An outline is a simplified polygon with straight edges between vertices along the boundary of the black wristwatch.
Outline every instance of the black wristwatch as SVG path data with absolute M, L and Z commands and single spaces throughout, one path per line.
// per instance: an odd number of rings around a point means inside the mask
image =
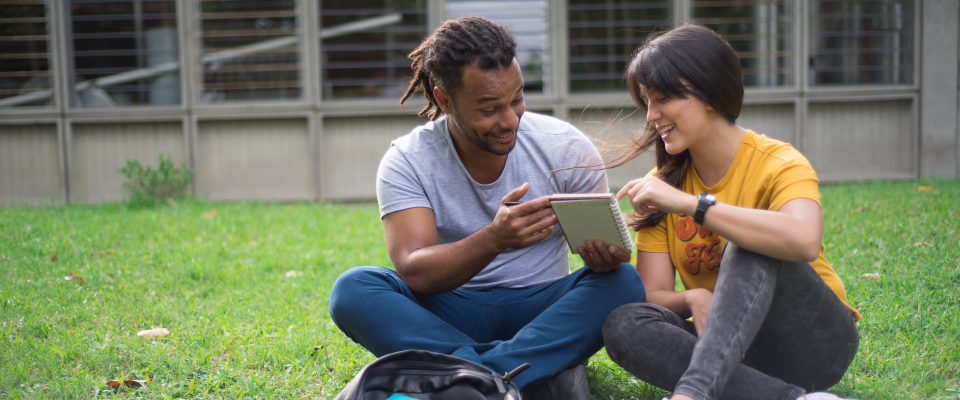
M 717 204 L 717 200 L 715 196 L 711 194 L 707 193 L 702 193 L 698 195 L 698 205 L 695 212 L 694 216 L 694 220 L 696 224 L 703 225 L 704 221 L 705 214 L 708 208 Z

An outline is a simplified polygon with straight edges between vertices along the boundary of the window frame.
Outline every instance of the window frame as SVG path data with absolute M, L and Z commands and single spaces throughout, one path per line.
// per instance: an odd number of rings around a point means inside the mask
M 817 86 L 810 85 L 809 81 L 810 67 L 809 62 L 801 62 L 802 73 L 800 77 L 802 84 L 802 91 L 814 95 L 828 95 L 832 93 L 850 94 L 868 92 L 894 92 L 915 91 L 919 90 L 920 71 L 921 67 L 920 62 L 921 55 L 920 50 L 922 33 L 921 28 L 921 6 L 922 0 L 913 0 L 913 50 L 911 56 L 913 60 L 912 84 L 888 84 L 825 85 Z M 811 47 L 810 42 L 810 26 L 811 20 L 808 16 L 810 0 L 802 0 L 804 4 L 803 33 L 803 61 L 809 60 Z
M 186 40 L 181 41 L 189 49 L 190 86 L 181 89 L 190 91 L 190 99 L 189 108 L 194 109 L 205 109 L 221 111 L 239 108 L 244 109 L 250 109 L 256 106 L 258 110 L 283 111 L 312 104 L 311 86 L 315 86 L 308 80 L 313 77 L 308 75 L 309 65 L 307 58 L 310 54 L 307 46 L 308 38 L 312 36 L 308 32 L 316 32 L 316 24 L 309 25 L 313 20 L 303 14 L 313 7 L 314 0 L 297 0 L 299 13 L 297 17 L 299 23 L 297 29 L 298 43 L 297 47 L 300 88 L 301 96 L 297 99 L 260 99 L 227 101 L 212 103 L 204 103 L 199 100 L 199 95 L 202 91 L 203 76 L 202 14 L 200 10 L 202 0 L 176 0 L 178 4 L 183 4 L 182 23 L 189 26 L 188 30 L 183 32 Z
M 318 34 L 309 35 L 313 41 L 311 45 L 313 65 L 308 68 L 314 79 L 310 85 L 312 102 L 321 108 L 337 114 L 351 110 L 380 110 L 400 108 L 401 112 L 414 112 L 426 105 L 426 101 L 419 95 L 413 95 L 404 105 L 398 105 L 401 98 L 367 97 L 333 98 L 325 98 L 323 94 L 323 78 L 321 72 L 323 68 L 323 40 L 319 38 L 320 18 L 320 7 L 319 2 L 308 0 L 300 0 L 310 3 L 309 11 L 305 6 L 303 10 L 310 13 L 309 17 L 312 25 L 311 30 Z M 426 34 L 428 35 L 443 23 L 444 19 L 445 0 L 425 0 L 425 6 Z
M 810 65 L 807 61 L 810 56 L 810 26 L 811 20 L 808 15 L 810 4 L 809 0 L 795 0 L 794 5 L 793 41 L 794 49 L 794 82 L 792 86 L 774 87 L 765 87 L 751 86 L 745 87 L 745 96 L 751 99 L 768 99 L 772 101 L 788 96 L 802 96 L 807 93 L 818 96 L 834 94 L 838 95 L 862 93 L 866 92 L 895 93 L 913 92 L 919 89 L 920 69 L 920 42 L 921 36 L 920 27 L 920 8 L 922 0 L 914 0 L 913 5 L 913 50 L 911 55 L 914 65 L 912 79 L 913 84 L 874 84 L 813 86 L 809 84 Z M 612 92 L 601 91 L 593 92 L 569 92 L 569 67 L 568 28 L 565 23 L 563 31 L 558 34 L 563 41 L 562 45 L 566 51 L 562 53 L 563 60 L 558 60 L 560 72 L 556 76 L 563 80 L 555 84 L 561 97 L 565 102 L 575 106 L 587 106 L 593 104 L 610 104 L 625 97 Z M 674 27 L 687 23 L 693 23 L 691 0 L 674 0 Z M 567 16 L 566 2 L 562 2 L 561 19 Z
M 41 0 L 37 3 L 44 4 L 45 12 L 48 56 L 47 60 L 50 80 L 50 93 L 51 105 L 45 106 L 13 106 L 0 108 L 0 115 L 11 115 L 15 118 L 31 115 L 55 114 L 63 111 L 64 105 L 62 91 L 61 60 L 62 60 L 60 39 L 61 35 L 60 26 L 62 19 L 58 10 L 61 6 L 61 2 L 52 0 Z
M 105 107 L 80 107 L 73 103 L 75 69 L 73 44 L 71 43 L 73 32 L 71 21 L 70 1 L 45 0 L 51 3 L 56 3 L 58 7 L 56 16 L 57 20 L 56 24 L 62 26 L 62 38 L 58 32 L 58 43 L 57 55 L 61 57 L 57 65 L 58 71 L 57 76 L 63 84 L 58 87 L 58 92 L 61 96 L 60 111 L 75 114 L 108 114 L 138 112 L 145 110 L 161 112 L 184 111 L 190 107 L 186 102 L 189 97 L 183 92 L 189 87 L 186 82 L 187 78 L 187 69 L 185 61 L 185 31 L 183 26 L 184 16 L 182 8 L 187 2 L 183 0 L 172 0 L 175 8 L 174 15 L 177 33 L 180 91 L 180 99 L 178 105 L 161 105 L 139 104 L 118 106 L 113 108 Z
M 558 15 L 557 20 L 563 19 L 562 32 L 557 32 L 562 38 L 563 53 L 561 59 L 556 60 L 561 73 L 556 76 L 563 81 L 554 84 L 559 90 L 561 99 L 565 99 L 575 107 L 585 107 L 597 103 L 605 106 L 626 101 L 625 105 L 633 103 L 626 91 L 590 91 L 574 92 L 570 90 L 570 63 L 569 36 L 568 1 L 562 1 L 562 14 Z M 688 13 L 689 5 L 689 0 L 671 0 L 671 21 L 673 28 L 689 21 Z
M 770 97 L 781 97 L 785 95 L 796 95 L 800 92 L 803 84 L 801 80 L 805 77 L 806 70 L 800 71 L 805 64 L 801 62 L 801 58 L 805 60 L 806 50 L 803 46 L 805 43 L 804 37 L 805 27 L 801 28 L 801 24 L 806 24 L 806 20 L 805 15 L 800 14 L 806 8 L 805 6 L 808 0 L 794 0 L 793 10 L 794 14 L 793 29 L 793 36 L 792 40 L 794 48 L 793 61 L 794 66 L 793 71 L 793 85 L 776 87 L 760 86 L 744 86 L 745 96 Z M 684 3 L 684 8 L 683 23 L 694 23 L 692 16 L 692 7 L 691 3 L 696 0 L 675 0 L 675 1 Z
M 100 115 L 104 116 L 158 114 L 205 113 L 270 113 L 299 110 L 337 113 L 363 113 L 373 110 L 400 114 L 414 112 L 425 104 L 422 98 L 415 96 L 398 108 L 399 99 L 377 98 L 324 99 L 321 92 L 322 44 L 315 32 L 319 24 L 319 3 L 312 0 L 300 0 L 300 69 L 302 97 L 297 100 L 254 100 L 205 104 L 198 101 L 196 92 L 202 71 L 199 63 L 201 49 L 197 43 L 200 32 L 196 4 L 190 0 L 175 0 L 179 46 L 181 101 L 177 106 L 134 105 L 112 108 L 82 108 L 68 104 L 72 91 L 69 78 L 72 62 L 69 40 L 69 4 L 61 1 L 45 0 L 47 10 L 53 106 L 49 107 L 11 107 L 0 109 L 0 116 L 5 119 L 33 115 Z M 794 87 L 746 87 L 745 94 L 750 101 L 776 101 L 785 97 L 836 96 L 866 93 L 910 95 L 919 91 L 921 71 L 922 0 L 913 1 L 913 83 L 905 85 L 885 85 L 879 84 L 812 86 L 808 83 L 810 40 L 809 0 L 796 0 L 795 11 L 798 21 L 794 25 L 796 54 L 794 62 L 796 67 Z M 626 91 L 570 92 L 568 5 L 566 1 L 550 1 L 548 14 L 550 29 L 552 89 L 549 93 L 530 93 L 524 99 L 530 108 L 555 109 L 555 115 L 562 118 L 585 107 L 619 107 L 633 105 Z M 426 0 L 427 32 L 431 32 L 446 19 L 445 0 Z M 673 0 L 673 26 L 691 22 L 691 0 Z

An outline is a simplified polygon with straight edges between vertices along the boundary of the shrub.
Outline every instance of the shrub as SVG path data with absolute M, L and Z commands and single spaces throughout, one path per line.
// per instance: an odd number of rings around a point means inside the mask
M 148 207 L 165 202 L 173 204 L 177 200 L 187 197 L 189 193 L 189 185 L 194 173 L 183 163 L 179 168 L 174 165 L 169 155 L 160 154 L 159 159 L 159 165 L 155 166 L 150 165 L 144 166 L 137 160 L 127 159 L 124 166 L 120 167 L 117 171 L 127 179 L 122 185 L 125 196 L 125 200 L 128 205 L 138 207 Z

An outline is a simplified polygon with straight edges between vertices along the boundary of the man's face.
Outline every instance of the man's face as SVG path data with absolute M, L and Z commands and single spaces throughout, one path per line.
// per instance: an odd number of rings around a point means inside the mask
M 516 144 L 516 136 L 520 119 L 525 110 L 523 99 L 523 81 L 518 62 L 514 60 L 510 67 L 484 70 L 471 65 L 464 67 L 461 87 L 456 91 L 455 98 L 448 102 L 443 111 L 449 115 L 450 122 L 449 127 L 454 134 L 460 134 L 476 147 L 493 154 L 501 156 L 509 153 Z

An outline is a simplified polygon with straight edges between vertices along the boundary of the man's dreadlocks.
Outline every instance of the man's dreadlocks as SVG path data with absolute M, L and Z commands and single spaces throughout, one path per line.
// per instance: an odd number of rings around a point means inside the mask
M 417 91 L 422 91 L 428 103 L 417 115 L 424 116 L 434 109 L 430 117 L 432 121 L 437 119 L 444 114 L 432 92 L 436 85 L 452 95 L 462 85 L 462 66 L 467 65 L 474 65 L 481 69 L 505 68 L 512 63 L 516 52 L 516 42 L 508 27 L 477 15 L 447 21 L 408 55 L 412 60 L 413 79 L 400 101 L 401 105 Z

